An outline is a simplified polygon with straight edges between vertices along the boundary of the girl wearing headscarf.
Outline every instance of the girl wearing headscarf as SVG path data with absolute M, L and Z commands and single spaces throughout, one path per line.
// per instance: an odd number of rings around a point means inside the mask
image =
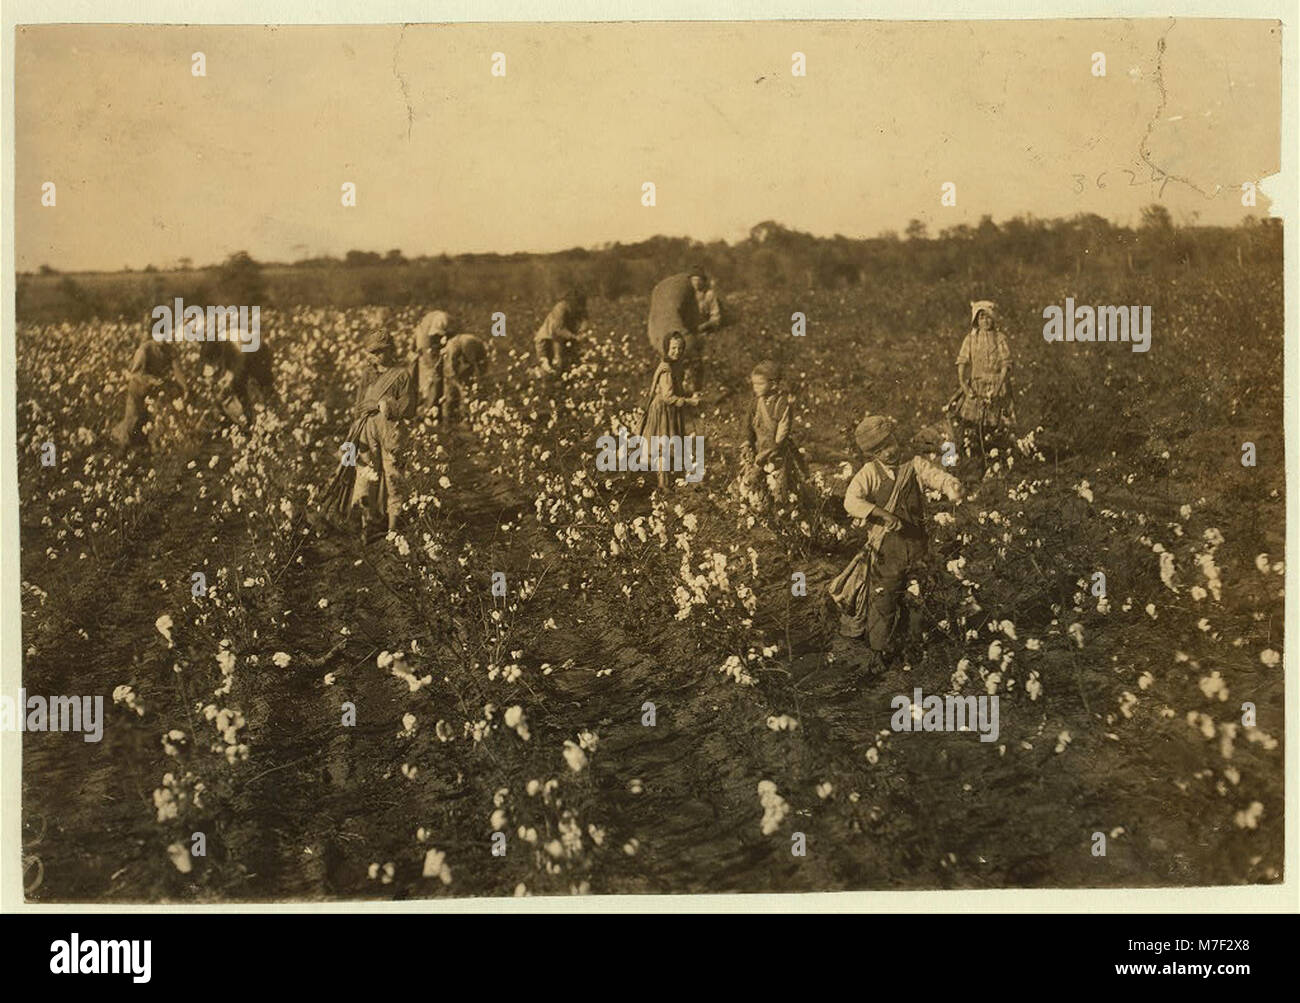
M 848 485 L 843 503 L 848 514 L 867 521 L 868 533 L 864 546 L 827 589 L 840 613 L 840 635 L 850 638 L 866 638 L 879 666 L 881 655 L 888 651 L 895 629 L 901 595 L 910 572 L 923 560 L 927 552 L 924 489 L 940 491 L 952 502 L 962 498 L 962 483 L 920 455 L 899 463 L 901 452 L 892 417 L 868 415 L 857 426 L 854 439 L 868 459 Z
M 803 472 L 802 459 L 790 435 L 794 398 L 783 391 L 781 368 L 774 362 L 764 359 L 751 372 L 751 384 L 754 394 L 746 419 L 746 444 L 742 450 L 742 485 L 746 491 L 755 494 L 763 492 L 763 497 L 775 505 L 786 505 L 792 487 Z
M 386 512 L 388 531 L 395 531 L 404 499 L 404 483 L 399 456 L 401 444 L 398 420 L 412 413 L 415 405 L 411 367 L 397 363 L 392 335 L 378 330 L 367 338 L 364 345 L 366 357 L 352 413 L 353 420 L 344 443 L 344 455 L 335 479 L 324 494 L 322 503 L 326 511 L 345 518 L 359 507 L 362 514 L 363 538 L 367 538 L 372 525 Z
M 986 440 L 1010 419 L 1013 412 L 1008 379 L 1011 362 L 1009 347 L 1005 335 L 997 329 L 994 303 L 987 300 L 971 302 L 971 328 L 963 342 L 956 362 L 957 374 L 961 392 L 955 401 L 957 414 L 958 434 L 963 439 L 963 455 L 979 457 L 982 467 Z
M 693 424 L 688 409 L 699 405 L 699 393 L 687 396 L 684 385 L 686 365 L 685 353 L 686 341 L 683 332 L 673 331 L 665 340 L 663 356 L 654 373 L 639 432 L 643 446 L 649 450 L 652 468 L 657 472 L 657 483 L 660 490 L 667 491 L 671 484 L 669 459 L 671 455 L 670 443 L 677 443 L 678 448 L 684 450 L 687 436 L 691 434 Z

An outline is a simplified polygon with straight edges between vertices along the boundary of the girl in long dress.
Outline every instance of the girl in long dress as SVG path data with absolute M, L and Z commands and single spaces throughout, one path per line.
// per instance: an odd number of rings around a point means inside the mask
M 1011 358 L 1008 342 L 1003 332 L 998 330 L 994 304 L 987 300 L 971 302 L 971 328 L 963 341 L 956 363 L 960 394 L 956 401 L 957 432 L 962 442 L 963 455 L 978 459 L 981 473 L 986 455 L 996 434 L 1012 420 L 1014 414 L 1009 381 Z
M 388 531 L 396 530 L 405 495 L 401 455 L 402 439 L 399 421 L 413 412 L 416 402 L 411 367 L 397 362 L 392 336 L 381 331 L 370 335 L 365 342 L 366 362 L 352 412 L 353 420 L 347 434 L 343 459 L 334 480 L 322 497 L 322 506 L 328 513 L 345 518 L 358 508 L 362 515 L 363 539 L 368 539 L 370 533 L 386 514 Z
M 694 424 L 690 410 L 699 404 L 699 393 L 687 396 L 685 387 L 686 361 L 685 355 L 686 341 L 682 331 L 674 331 L 665 339 L 664 354 L 653 375 L 644 415 L 639 432 L 644 448 L 648 448 L 651 467 L 657 474 L 658 490 L 669 491 L 672 482 L 671 469 L 672 444 L 684 452 L 687 436 L 692 435 Z

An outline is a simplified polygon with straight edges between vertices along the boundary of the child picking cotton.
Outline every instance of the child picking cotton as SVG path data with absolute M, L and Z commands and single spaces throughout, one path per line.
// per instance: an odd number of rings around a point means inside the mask
M 687 438 L 693 434 L 694 426 L 693 410 L 701 403 L 698 393 L 688 394 L 685 385 L 687 359 L 685 355 L 686 341 L 682 332 L 674 331 L 669 334 L 665 342 L 663 356 L 653 375 L 639 434 L 649 453 L 651 470 L 656 474 L 657 490 L 665 493 L 671 489 L 673 482 L 671 457 L 675 457 L 680 468 Z
M 827 589 L 840 614 L 840 634 L 847 638 L 866 638 L 878 668 L 883 655 L 890 651 L 898 619 L 900 598 L 910 573 L 924 560 L 927 550 L 924 490 L 941 491 L 951 502 L 962 499 L 962 483 L 919 455 L 900 463 L 901 451 L 892 417 L 869 415 L 855 429 L 855 439 L 867 460 L 848 485 L 843 504 L 850 515 L 866 521 L 868 531 L 865 545 Z
M 790 435 L 793 413 L 793 397 L 785 392 L 780 367 L 770 360 L 763 360 L 753 370 L 750 377 L 754 396 L 746 415 L 746 442 L 741 455 L 741 486 L 748 496 L 764 507 L 778 508 L 790 502 L 790 494 L 797 491 L 803 470 L 802 459 Z
M 411 367 L 398 361 L 392 336 L 384 331 L 377 331 L 366 337 L 361 376 L 338 472 L 322 496 L 321 505 L 326 512 L 345 519 L 358 509 L 362 514 L 362 539 L 368 541 L 386 514 L 388 532 L 395 531 L 405 498 L 405 479 L 403 474 L 401 421 L 415 411 L 416 397 Z
M 961 345 L 956 364 L 960 392 L 949 405 L 956 411 L 956 428 L 963 456 L 971 457 L 980 476 L 984 473 L 987 457 L 1002 430 L 1014 424 L 1014 406 L 1009 379 L 1011 356 L 1007 338 L 998 328 L 994 304 L 987 300 L 971 302 L 971 327 Z

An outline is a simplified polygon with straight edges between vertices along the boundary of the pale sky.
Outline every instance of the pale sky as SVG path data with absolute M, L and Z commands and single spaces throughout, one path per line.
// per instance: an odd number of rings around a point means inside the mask
M 1177 220 L 1233 224 L 1268 207 L 1242 208 L 1239 187 L 1280 170 L 1281 32 L 1272 21 L 1152 21 L 479 24 L 395 27 L 215 27 L 45 26 L 16 29 L 16 221 L 17 269 L 88 270 L 214 262 L 241 248 L 263 261 L 399 247 L 405 254 L 547 251 L 665 235 L 734 241 L 767 218 L 820 235 L 873 236 L 919 217 L 932 229 L 1024 214 L 1053 218 L 1087 211 L 1134 224 L 1143 205 L 1162 200 Z M 957 206 L 940 206 L 940 187 L 950 180 L 957 187 Z M 357 184 L 357 207 L 339 204 L 344 181 Z M 57 184 L 57 206 L 39 204 L 44 181 Z M 657 185 L 656 207 L 641 206 L 642 182 Z M 190 75 L 195 50 L 206 54 L 206 78 Z M 490 75 L 493 52 L 506 54 L 506 77 Z M 1092 76 L 1092 53 L 1105 52 L 1107 76 Z M 790 73 L 795 50 L 806 55 L 807 77 Z M 1181 180 L 1152 184 L 1154 167 Z M 1157 74 L 1158 40 L 1167 45 Z

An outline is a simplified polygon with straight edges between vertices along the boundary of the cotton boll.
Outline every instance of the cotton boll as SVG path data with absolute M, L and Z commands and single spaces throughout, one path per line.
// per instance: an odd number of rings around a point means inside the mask
M 570 769 L 575 773 L 580 772 L 587 764 L 587 757 L 581 748 L 571 741 L 566 741 L 563 752 L 564 758 Z
M 188 848 L 181 842 L 175 842 L 168 846 L 167 850 L 169 858 L 178 871 L 183 874 L 190 874 L 193 868 L 192 856 Z

